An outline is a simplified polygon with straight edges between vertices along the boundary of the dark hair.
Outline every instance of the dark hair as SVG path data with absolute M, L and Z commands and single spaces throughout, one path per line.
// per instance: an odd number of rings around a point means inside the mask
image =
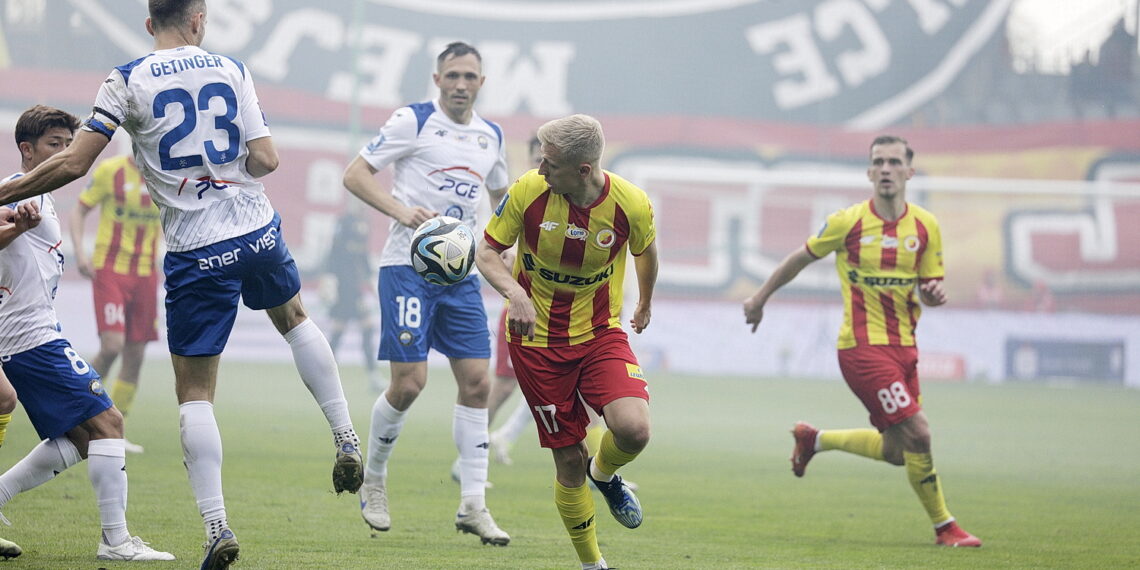
M 870 148 L 881 145 L 886 145 L 899 143 L 903 144 L 906 150 L 906 156 L 908 165 L 913 161 L 914 153 L 907 140 L 901 137 L 893 135 L 880 135 L 874 139 L 870 146 Z
M 459 57 L 470 54 L 473 54 L 480 63 L 482 62 L 481 56 L 477 49 L 469 44 L 461 41 L 456 41 L 447 45 L 437 58 L 437 69 L 439 69 L 448 58 L 455 57 Z
M 15 128 L 15 139 L 17 146 L 23 142 L 29 142 L 33 144 L 37 141 L 49 130 L 55 128 L 65 128 L 72 132 L 78 129 L 80 123 L 77 117 L 63 110 L 43 105 L 36 105 L 25 111 L 18 119 Z
M 205 0 L 149 0 L 149 10 L 152 26 L 156 29 L 165 29 L 179 26 L 186 22 L 190 15 L 195 11 L 205 11 Z

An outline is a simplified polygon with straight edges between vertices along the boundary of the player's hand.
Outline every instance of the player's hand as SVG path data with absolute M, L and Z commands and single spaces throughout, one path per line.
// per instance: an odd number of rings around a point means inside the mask
M 414 229 L 428 220 L 441 214 L 419 206 L 413 206 L 407 209 L 406 214 L 399 220 L 402 225 Z
M 752 325 L 751 332 L 754 334 L 763 318 L 763 312 L 764 304 L 758 300 L 753 296 L 745 300 L 743 304 L 743 309 L 746 320 L 746 324 Z
M 636 307 L 630 322 L 630 324 L 634 331 L 639 334 L 648 327 L 651 319 L 651 308 L 649 304 L 639 302 Z
M 21 232 L 29 230 L 38 226 L 42 219 L 37 202 L 29 201 L 19 205 L 16 211 L 17 214 L 14 222 Z
M 943 283 L 942 279 L 934 279 L 920 283 L 918 290 L 922 302 L 928 306 L 938 306 L 946 303 L 948 299 L 943 287 Z
M 508 331 L 512 334 L 524 335 L 529 340 L 534 340 L 537 317 L 532 300 L 524 295 L 517 297 L 510 297 L 507 318 L 507 323 Z

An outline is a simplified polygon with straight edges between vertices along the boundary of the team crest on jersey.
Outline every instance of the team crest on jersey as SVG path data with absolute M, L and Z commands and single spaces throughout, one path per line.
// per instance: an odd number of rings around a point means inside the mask
M 104 394 L 104 387 L 100 379 L 95 379 L 90 381 L 89 385 L 89 389 L 91 393 L 97 396 L 100 396 Z
M 565 236 L 570 239 L 573 239 L 585 241 L 588 236 L 588 231 L 573 224 L 569 224 L 569 225 L 565 232 Z
M 603 248 L 609 248 L 613 246 L 616 241 L 616 233 L 612 230 L 607 228 L 600 231 L 595 235 L 595 241 L 597 245 Z
M 456 205 L 452 205 L 447 208 L 444 215 L 458 219 L 463 220 L 463 210 L 461 206 Z
M 481 135 L 477 139 L 477 143 L 480 148 L 486 150 L 490 144 L 488 140 L 485 136 Z
M 918 250 L 921 244 L 918 236 L 913 235 L 909 235 L 904 237 L 903 241 L 903 245 L 905 249 L 909 252 L 914 252 Z

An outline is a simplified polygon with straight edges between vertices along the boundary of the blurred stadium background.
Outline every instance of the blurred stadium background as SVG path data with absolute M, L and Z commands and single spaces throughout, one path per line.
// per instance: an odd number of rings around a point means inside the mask
M 322 274 L 335 218 L 354 199 L 339 185 L 343 166 L 398 105 L 436 96 L 429 76 L 437 53 L 450 40 L 465 39 L 481 48 L 487 81 L 478 101 L 481 114 L 504 125 L 513 172 L 525 170 L 526 140 L 547 119 L 579 111 L 601 118 L 609 141 L 605 166 L 644 186 L 656 203 L 663 263 L 652 328 L 635 342 L 646 368 L 683 374 L 839 378 L 833 347 L 840 316 L 833 264 L 818 263 L 777 297 L 760 332 L 749 335 L 739 304 L 833 209 L 867 197 L 866 146 L 880 132 L 908 137 L 918 156 L 910 197 L 939 215 L 943 228 L 950 306 L 925 312 L 920 330 L 924 379 L 983 382 L 1032 381 L 1096 382 L 1140 387 L 1140 190 L 1140 67 L 1137 0 L 907 0 L 629 0 L 622 2 L 423 0 L 211 0 L 206 48 L 244 60 L 253 74 L 283 162 L 266 181 L 291 247 L 306 275 L 306 302 L 321 319 Z M 1 0 L 0 5 L 0 134 L 10 138 L 16 116 L 30 105 L 44 102 L 86 117 L 99 84 L 111 69 L 149 51 L 144 0 Z M 68 337 L 86 355 L 97 349 L 88 283 L 68 267 L 57 303 Z M 260 314 L 242 313 L 227 360 L 288 360 L 289 352 Z M 69 215 L 82 181 L 56 193 L 61 215 Z M 388 219 L 370 212 L 374 253 L 387 235 Z M 0 174 L 18 170 L 17 152 L 0 150 Z M 356 340 L 348 338 L 340 351 L 355 353 Z M 492 316 L 500 302 L 487 294 Z

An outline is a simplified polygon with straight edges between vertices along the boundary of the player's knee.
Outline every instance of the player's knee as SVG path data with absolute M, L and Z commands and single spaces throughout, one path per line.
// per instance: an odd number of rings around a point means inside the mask
M 648 422 L 632 422 L 632 423 L 610 428 L 614 433 L 615 443 L 621 450 L 630 453 L 637 453 L 643 450 L 647 446 L 650 439 L 651 432 L 650 427 Z
M 9 385 L 5 384 L 0 390 L 0 414 L 10 414 L 15 410 L 18 400 L 15 390 Z

